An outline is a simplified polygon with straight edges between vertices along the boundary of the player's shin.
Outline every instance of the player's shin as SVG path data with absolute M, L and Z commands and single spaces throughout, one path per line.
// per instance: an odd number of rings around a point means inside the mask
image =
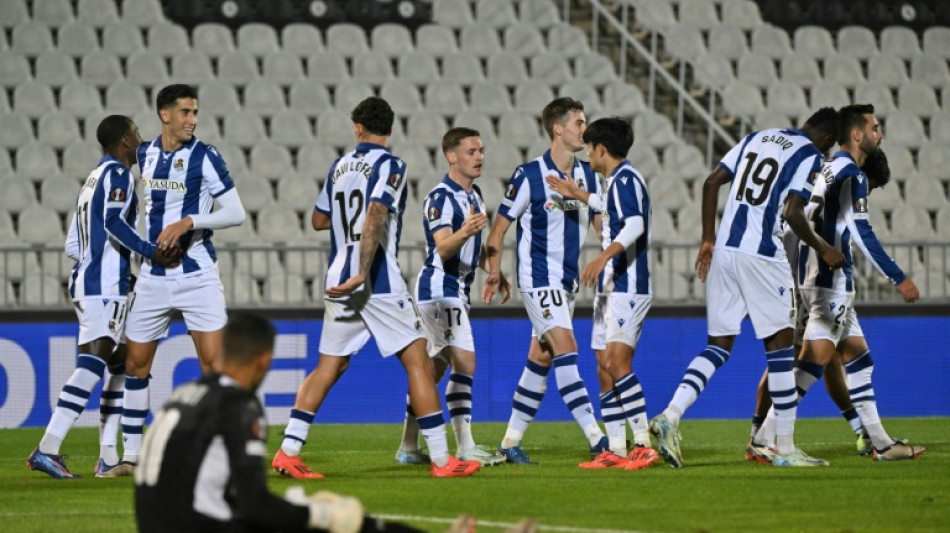
M 876 449 L 883 449 L 891 445 L 893 440 L 884 429 L 879 416 L 871 377 L 874 369 L 874 364 L 869 349 L 845 365 L 847 376 L 847 381 L 852 402 L 860 418 Z
M 123 362 L 109 367 L 107 377 L 103 386 L 100 403 L 100 456 L 109 466 L 118 463 L 119 459 L 117 448 L 117 434 L 120 428 L 123 403 L 125 379 L 125 366 Z
M 140 378 L 126 374 L 122 416 L 121 418 L 124 448 L 123 462 L 137 463 L 142 440 L 143 429 L 149 408 L 149 378 Z
M 793 437 L 795 420 L 797 413 L 798 397 L 793 369 L 794 351 L 792 347 L 767 352 L 769 374 L 768 379 L 769 392 L 772 400 L 776 418 L 776 434 L 778 451 L 779 455 L 788 455 L 794 451 L 794 442 Z
M 501 447 L 508 448 L 519 446 L 525 431 L 535 416 L 540 405 L 547 387 L 547 378 L 550 368 L 542 366 L 528 359 L 513 397 L 513 403 L 512 412 Z
M 61 444 L 73 424 L 85 408 L 89 400 L 92 391 L 103 375 L 105 368 L 105 362 L 99 357 L 88 354 L 79 354 L 77 361 L 77 365 L 73 373 L 64 385 L 59 395 L 56 406 L 47 427 L 46 432 L 39 445 L 40 453 L 58 455 Z

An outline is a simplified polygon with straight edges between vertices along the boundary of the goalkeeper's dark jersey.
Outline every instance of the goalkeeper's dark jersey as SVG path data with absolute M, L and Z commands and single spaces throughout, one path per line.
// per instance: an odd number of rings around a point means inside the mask
M 266 425 L 261 404 L 253 392 L 241 388 L 228 376 L 212 374 L 176 389 L 145 434 L 140 460 L 135 472 L 135 496 L 136 518 L 140 532 L 196 532 L 305 531 L 309 516 L 308 508 L 291 504 L 271 494 L 266 485 L 264 458 L 266 454 L 265 437 Z

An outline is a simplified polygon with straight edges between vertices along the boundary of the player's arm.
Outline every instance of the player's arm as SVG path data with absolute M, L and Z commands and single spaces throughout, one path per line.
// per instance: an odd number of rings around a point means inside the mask
M 783 216 L 796 235 L 805 243 L 816 250 L 824 262 L 832 268 L 839 268 L 844 263 L 844 256 L 839 250 L 829 244 L 816 233 L 805 214 L 804 208 L 808 199 L 794 191 L 790 191 L 785 203 L 783 211 Z
M 332 224 L 330 216 L 331 214 L 331 208 L 330 197 L 332 193 L 331 189 L 333 185 L 332 175 L 336 165 L 336 160 L 330 168 L 327 178 L 323 187 L 320 191 L 318 198 L 314 205 L 314 209 L 311 219 L 311 224 L 314 230 L 319 231 L 330 229 Z
M 498 213 L 485 244 L 483 256 L 487 267 L 488 275 L 484 283 L 482 299 L 484 303 L 490 304 L 495 294 L 502 289 L 502 282 L 504 276 L 501 270 L 503 243 L 505 235 L 512 222 L 509 218 Z M 501 302 L 506 302 L 510 293 L 510 288 L 509 292 Z
M 724 165 L 720 164 L 713 170 L 705 180 L 703 185 L 701 207 L 702 231 L 701 244 L 694 267 L 700 280 L 704 283 L 711 263 L 716 235 L 716 212 L 718 204 L 719 189 L 725 184 L 731 182 L 733 175 Z
M 80 261 L 81 248 L 78 233 L 78 223 L 76 214 L 73 213 L 65 242 L 64 251 L 67 256 L 77 262 Z
M 140 255 L 156 262 L 164 266 L 171 266 L 177 264 L 180 259 L 180 253 L 176 252 L 174 248 L 169 248 L 167 252 L 160 252 L 155 245 L 140 237 L 135 229 L 126 222 L 127 211 L 133 208 L 132 202 L 135 198 L 133 186 L 130 178 L 131 173 L 128 169 L 111 168 L 104 182 L 105 186 L 95 194 L 105 194 L 105 208 L 104 225 L 108 234 L 126 248 Z
M 327 214 L 315 209 L 312 214 L 311 223 L 314 230 L 319 231 L 330 229 L 331 223 L 330 217 Z
M 443 260 L 447 260 L 458 254 L 462 247 L 469 239 L 483 230 L 488 225 L 488 217 L 483 213 L 476 213 L 474 207 L 470 204 L 468 215 L 464 223 L 458 230 L 453 232 L 451 228 L 447 226 L 443 226 L 431 234 L 435 242 L 437 252 Z

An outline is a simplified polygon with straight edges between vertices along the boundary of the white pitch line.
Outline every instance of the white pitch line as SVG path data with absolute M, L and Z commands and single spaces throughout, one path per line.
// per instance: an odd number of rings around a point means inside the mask
M 589 528 L 584 528 L 569 526 L 562 526 L 542 524 L 538 523 L 539 530 L 568 533 L 645 533 L 645 532 L 634 530 L 622 530 Z M 371 514 L 376 518 L 386 520 L 450 524 L 455 522 L 456 518 L 450 518 L 432 517 L 409 515 L 387 514 Z M 498 522 L 482 520 L 476 517 L 476 526 L 484 526 L 498 528 L 509 528 L 515 526 L 515 523 Z

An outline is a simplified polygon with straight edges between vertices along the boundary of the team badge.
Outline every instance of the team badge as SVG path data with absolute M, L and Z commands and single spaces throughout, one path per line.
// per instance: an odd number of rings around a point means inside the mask
M 582 189 L 586 188 L 585 187 L 585 182 L 583 178 L 579 178 L 577 181 L 577 186 Z
M 855 211 L 859 213 L 867 213 L 867 198 L 860 198 L 854 202 Z
M 109 196 L 110 201 L 117 202 L 124 202 L 126 198 L 126 192 L 124 188 L 115 187 L 110 191 Z
M 184 161 L 181 157 L 175 161 L 174 165 L 174 169 L 177 171 L 183 171 L 184 169 Z
M 430 222 L 435 221 L 439 219 L 441 215 L 439 208 L 435 206 L 430 206 L 428 210 L 427 217 Z
M 543 318 L 546 320 L 550 320 L 554 317 L 553 316 L 549 309 L 544 309 L 542 313 Z
M 116 321 L 111 319 L 108 326 L 110 331 L 115 332 L 116 330 Z
M 446 329 L 444 333 L 444 335 L 445 339 L 450 341 L 455 339 L 454 335 L 451 329 Z
M 398 173 L 394 173 L 389 176 L 388 182 L 391 187 L 395 189 L 399 188 L 402 182 L 402 175 Z

